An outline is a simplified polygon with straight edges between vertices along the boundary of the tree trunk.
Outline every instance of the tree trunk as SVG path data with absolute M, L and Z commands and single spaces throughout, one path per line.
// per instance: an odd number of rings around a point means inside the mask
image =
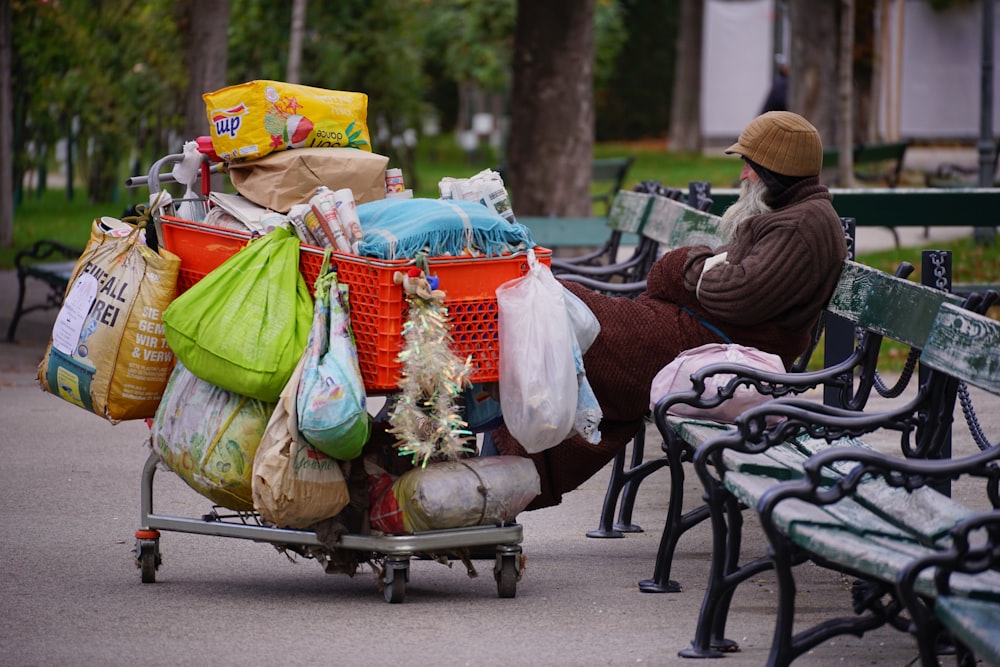
M 838 88 L 837 86 L 839 140 L 838 183 L 843 187 L 853 187 L 853 142 L 853 65 L 854 39 L 854 0 L 841 0 L 840 31 L 840 41 L 837 51 L 838 71 Z
M 189 78 L 185 111 L 184 142 L 209 134 L 209 127 L 202 95 L 226 86 L 228 43 L 229 0 L 214 0 L 207 2 L 188 0 L 183 11 L 187 21 L 187 66 Z M 178 151 L 183 147 L 175 147 Z
M 826 0 L 797 0 L 788 4 L 791 41 L 791 56 L 789 86 L 789 108 L 807 118 L 818 130 L 825 146 L 836 146 L 839 138 L 836 125 L 837 96 L 832 92 L 837 90 L 836 64 L 838 24 L 837 19 L 837 3 Z
M 290 83 L 300 83 L 300 67 L 302 51 L 302 44 L 307 8 L 307 0 L 294 0 L 293 2 L 290 37 L 286 80 Z
M 670 135 L 670 148 L 675 151 L 700 152 L 703 148 L 701 125 L 701 68 L 703 41 L 704 0 L 682 0 L 680 27 L 677 43 L 676 69 L 671 104 Z
M 887 56 L 889 29 L 889 4 L 887 0 L 876 0 L 873 18 L 876 28 L 873 36 L 872 55 L 872 73 L 869 103 L 867 109 L 867 130 L 863 136 L 865 141 L 876 143 L 882 140 L 882 134 L 879 122 L 879 112 L 883 99 L 883 83 L 886 79 L 884 70 L 887 62 Z
M 0 0 L 0 248 L 7 248 L 13 245 L 13 128 L 12 77 L 11 73 L 13 57 L 11 21 L 11 0 Z
M 507 180 L 516 214 L 528 216 L 589 216 L 591 211 L 589 189 L 594 140 L 593 66 L 594 60 L 594 0 L 550 0 L 546 2 L 519 0 L 515 35 Z

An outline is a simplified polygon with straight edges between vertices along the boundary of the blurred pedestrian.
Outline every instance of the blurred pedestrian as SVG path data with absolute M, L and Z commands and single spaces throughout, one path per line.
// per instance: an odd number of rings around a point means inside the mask
M 789 68 L 787 63 L 780 55 L 777 60 L 777 66 L 771 88 L 768 94 L 760 113 L 762 114 L 771 111 L 786 111 L 788 107 L 787 93 L 788 89 L 788 80 Z

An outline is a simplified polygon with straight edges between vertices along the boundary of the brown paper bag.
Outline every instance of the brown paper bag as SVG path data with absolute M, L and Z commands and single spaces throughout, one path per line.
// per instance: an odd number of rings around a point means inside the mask
M 258 160 L 229 164 L 230 178 L 234 186 L 243 196 L 257 204 L 285 214 L 294 205 L 307 202 L 323 184 L 332 190 L 350 188 L 357 204 L 385 198 L 385 171 L 389 157 L 352 148 L 302 148 L 272 153 Z
M 347 484 L 338 462 L 308 445 L 298 432 L 296 404 L 296 395 L 304 365 L 301 361 L 281 394 L 279 401 L 269 421 L 255 455 L 253 464 L 252 491 L 254 506 L 264 519 L 279 527 L 303 529 L 340 513 L 350 500 Z

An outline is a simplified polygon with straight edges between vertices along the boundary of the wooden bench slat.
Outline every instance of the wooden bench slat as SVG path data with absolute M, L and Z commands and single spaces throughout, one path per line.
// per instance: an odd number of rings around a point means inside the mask
M 803 434 L 793 440 L 792 443 L 795 448 L 802 452 L 806 458 L 835 446 L 844 446 L 859 447 L 867 449 L 871 449 L 870 445 L 860 439 L 852 437 L 845 437 L 829 442 L 824 439 L 814 438 Z M 839 476 L 847 473 L 850 469 L 854 467 L 854 463 L 844 462 L 838 462 L 834 467 L 835 473 Z
M 925 541 L 934 542 L 944 539 L 950 529 L 963 519 L 974 514 L 969 508 L 927 487 L 922 487 L 911 492 L 904 489 L 890 487 L 881 480 L 874 480 L 859 485 L 854 497 L 870 511 L 897 525 L 905 525 L 911 531 Z
M 702 211 L 676 200 L 647 193 L 622 191 L 615 197 L 608 220 L 614 220 L 613 229 L 628 233 L 641 234 L 658 242 L 668 248 L 702 244 L 716 247 L 724 241 L 718 234 L 719 217 Z
M 861 483 L 855 491 L 855 499 L 870 511 L 897 525 L 907 525 L 913 533 L 926 541 L 934 541 L 941 538 L 960 520 L 970 516 L 971 512 L 967 507 L 927 487 L 918 488 L 911 492 L 901 488 L 890 487 L 881 479 L 872 479 Z M 821 439 L 802 436 L 794 440 L 794 444 L 802 453 L 805 458 L 834 446 L 849 446 L 871 449 L 870 445 L 858 438 L 842 438 L 830 443 Z M 824 477 L 830 479 L 847 473 L 855 464 L 851 462 L 839 461 L 834 467 L 836 471 L 824 471 Z M 912 516 L 922 517 L 920 521 L 909 526 Z
M 638 234 L 642 233 L 647 215 L 652 204 L 654 195 L 627 191 L 620 191 L 616 196 L 612 204 L 608 217 L 608 228 L 626 233 Z
M 912 347 L 923 348 L 940 305 L 945 302 L 960 305 L 961 297 L 909 281 L 901 279 L 878 270 L 852 261 L 846 261 L 827 310 L 855 323 L 860 327 L 871 330 Z
M 897 280 L 880 280 L 868 296 L 868 300 L 858 319 L 858 326 L 874 331 L 894 340 L 919 349 L 924 347 L 938 311 L 941 304 L 946 302 L 958 305 L 962 302 L 959 296 L 913 282 Z
M 849 260 L 844 262 L 840 275 L 826 310 L 832 314 L 840 316 L 855 323 L 864 311 L 877 283 L 882 283 L 883 272 L 873 268 Z
M 816 554 L 839 563 L 849 563 L 851 570 L 888 583 L 893 583 L 900 571 L 914 559 L 929 553 L 930 549 L 911 541 L 887 539 L 883 536 L 859 535 L 851 530 L 796 521 L 788 529 L 787 535 L 797 544 Z M 933 582 L 930 574 L 923 574 L 916 583 L 916 590 L 925 595 L 933 593 Z
M 898 574 L 915 559 L 933 552 L 931 547 L 923 546 L 911 541 L 891 539 L 883 535 L 859 535 L 850 530 L 845 530 L 830 526 L 799 521 L 790 526 L 788 534 L 795 543 L 804 546 L 810 551 L 840 563 L 849 563 L 851 569 L 888 583 L 895 583 Z M 953 595 L 960 598 L 973 598 L 1000 603 L 1000 573 L 990 571 L 974 575 L 953 572 L 950 582 Z M 914 588 L 920 594 L 932 598 L 937 597 L 931 571 L 923 571 Z
M 936 601 L 934 609 L 936 615 L 956 638 L 968 647 L 975 655 L 994 667 L 1000 667 L 1000 606 L 994 602 L 953 596 L 942 596 Z
M 750 454 L 728 449 L 723 452 L 723 460 L 728 471 L 739 472 L 759 476 L 765 476 L 774 479 L 785 480 L 797 478 L 802 476 L 802 465 L 806 459 L 800 453 L 789 447 L 776 446 L 761 454 Z
M 63 262 L 42 263 L 28 264 L 24 266 L 25 273 L 38 277 L 55 276 L 64 281 L 69 280 L 76 265 L 75 261 Z
M 695 447 L 708 440 L 729 430 L 733 426 L 726 424 L 705 420 L 672 416 L 668 418 L 668 422 L 675 432 L 686 442 Z
M 890 523 L 849 498 L 845 498 L 833 504 L 820 506 L 795 499 L 789 499 L 782 503 L 774 514 L 775 523 L 790 535 L 799 529 L 801 525 L 822 526 L 828 529 L 843 531 L 866 537 L 885 536 L 907 541 L 915 541 L 911 530 Z M 755 506 L 765 492 L 775 484 L 774 478 L 737 472 L 727 472 L 723 480 L 725 487 L 748 506 Z
M 728 491 L 741 502 L 749 507 L 754 507 L 765 492 L 776 485 L 780 480 L 770 477 L 731 471 L 726 474 L 723 479 L 723 484 Z M 792 499 L 788 501 L 790 507 L 801 511 L 800 519 L 820 525 L 839 526 L 840 521 L 816 506 Z
M 956 306 L 947 303 L 941 307 L 941 326 L 934 329 L 923 350 L 921 364 L 951 374 L 956 374 L 968 383 L 995 394 L 1000 394 L 1000 330 Z

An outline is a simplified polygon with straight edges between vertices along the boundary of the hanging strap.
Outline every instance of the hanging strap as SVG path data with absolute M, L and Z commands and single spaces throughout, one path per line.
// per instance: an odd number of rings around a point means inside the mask
M 733 342 L 722 330 L 705 320 L 701 317 L 685 306 L 681 306 L 680 309 L 698 321 L 702 326 L 716 335 L 728 344 L 732 344 Z

